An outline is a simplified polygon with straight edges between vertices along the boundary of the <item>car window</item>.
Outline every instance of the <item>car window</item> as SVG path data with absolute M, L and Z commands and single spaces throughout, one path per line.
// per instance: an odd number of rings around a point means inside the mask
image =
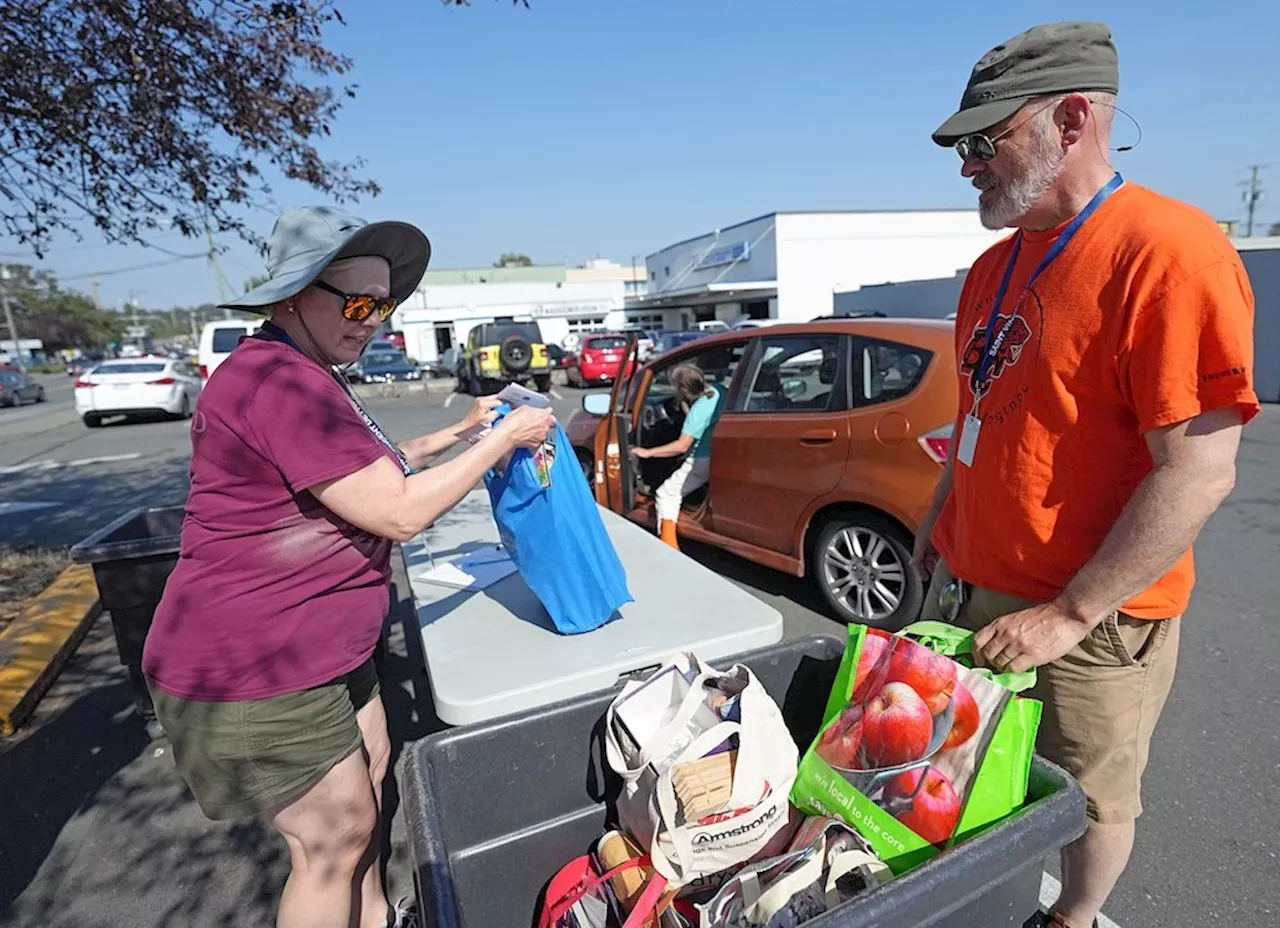
M 213 330 L 211 350 L 216 353 L 228 353 L 234 349 L 241 338 L 247 334 L 247 328 L 241 327 L 219 327 Z
M 17 387 L 23 385 L 23 380 L 20 373 L 7 371 L 0 371 L 0 382 L 11 387 Z
M 364 356 L 363 363 L 370 366 L 383 366 L 401 363 L 405 362 L 405 356 L 398 352 L 375 352 Z
M 836 333 L 797 336 L 764 336 L 759 339 L 759 349 L 753 362 L 749 385 L 735 404 L 735 410 L 742 412 L 826 412 L 847 408 L 841 372 L 842 339 Z
M 584 349 L 601 350 L 619 350 L 625 348 L 628 343 L 628 339 L 623 336 L 607 336 L 603 337 L 593 337 L 584 339 Z
M 100 375 L 110 374 L 162 373 L 166 368 L 166 363 L 146 362 L 113 362 L 98 366 L 91 373 Z
M 533 322 L 525 323 L 491 323 L 483 326 L 483 334 L 479 344 L 484 345 L 498 345 L 514 336 L 523 339 L 531 344 L 543 342 L 538 324 Z
M 896 342 L 861 339 L 855 365 L 854 388 L 856 405 L 863 406 L 896 400 L 910 394 L 920 383 L 933 355 L 929 350 Z
M 739 342 L 714 347 L 705 351 L 687 355 L 677 361 L 665 364 L 655 372 L 646 395 L 645 402 L 661 401 L 675 394 L 668 378 L 670 371 L 680 364 L 692 363 L 700 368 L 709 383 L 721 385 L 727 390 L 735 372 L 744 355 L 746 342 Z

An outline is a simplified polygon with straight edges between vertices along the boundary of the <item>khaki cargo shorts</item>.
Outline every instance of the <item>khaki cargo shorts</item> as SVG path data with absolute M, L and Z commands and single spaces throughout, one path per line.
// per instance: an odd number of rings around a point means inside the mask
M 1074 775 L 1086 795 L 1089 817 L 1105 825 L 1135 820 L 1141 813 L 1141 778 L 1146 766 L 1152 734 L 1172 686 L 1176 666 L 1180 619 L 1140 620 L 1120 613 L 1109 616 L 1066 656 L 1037 670 L 1037 686 L 1027 694 L 1044 702 L 1044 712 L 1037 740 L 1037 752 Z M 1035 605 L 1032 601 L 970 586 L 956 623 L 975 632 L 1001 616 Z M 933 575 L 920 618 L 924 620 L 945 621 L 938 604 L 939 589 L 953 577 L 948 567 L 940 561 Z

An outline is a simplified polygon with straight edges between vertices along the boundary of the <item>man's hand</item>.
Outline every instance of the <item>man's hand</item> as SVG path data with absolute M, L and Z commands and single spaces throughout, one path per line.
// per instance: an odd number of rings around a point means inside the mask
M 630 450 L 632 457 L 639 459 L 646 459 L 650 457 L 650 449 L 637 447 L 632 446 Z
M 482 396 L 476 398 L 467 414 L 459 425 L 463 429 L 482 424 L 489 425 L 496 419 L 497 415 L 493 410 L 504 401 L 495 396 Z
M 989 666 L 1001 672 L 1021 672 L 1047 664 L 1066 655 L 1101 622 L 1102 616 L 1094 621 L 1074 615 L 1056 601 L 1004 615 L 975 634 L 975 658 L 978 666 Z

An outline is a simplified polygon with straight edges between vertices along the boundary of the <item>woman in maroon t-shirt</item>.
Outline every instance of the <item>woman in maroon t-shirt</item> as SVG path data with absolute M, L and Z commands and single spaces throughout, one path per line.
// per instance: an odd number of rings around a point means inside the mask
M 207 816 L 216 820 L 261 815 L 286 838 L 293 867 L 282 894 L 277 923 L 280 928 L 373 928 L 406 924 L 404 908 L 388 906 L 377 860 L 379 812 L 390 747 L 372 656 L 388 612 L 391 543 L 411 538 L 459 502 L 492 466 L 517 447 L 536 448 L 554 424 L 549 410 L 517 409 L 474 446 L 426 473 L 415 472 L 458 441 L 459 430 L 493 419 L 492 401 L 478 400 L 458 426 L 395 445 L 384 435 L 333 370 L 357 359 L 382 322 L 417 285 L 429 261 L 430 244 L 416 227 L 392 222 L 370 224 L 328 207 L 293 210 L 278 218 L 269 243 L 269 281 L 229 305 L 270 315 L 258 335 L 244 340 L 210 378 L 192 419 L 191 487 L 179 558 L 147 638 L 143 664 L 159 720 L 172 741 L 175 763 Z

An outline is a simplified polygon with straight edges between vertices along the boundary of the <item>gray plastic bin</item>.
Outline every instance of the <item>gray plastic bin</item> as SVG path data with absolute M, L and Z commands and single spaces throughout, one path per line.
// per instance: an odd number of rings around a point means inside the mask
M 128 669 L 135 691 L 135 706 L 144 717 L 154 715 L 141 670 L 142 652 L 146 636 L 170 574 L 178 561 L 181 529 L 186 507 L 139 507 L 126 513 L 71 548 L 70 552 L 73 562 L 92 564 L 103 610 L 110 614 L 120 660 Z
M 608 817 L 605 798 L 617 794 L 618 783 L 599 753 L 603 715 L 615 692 L 607 691 L 520 714 L 436 733 L 409 747 L 401 785 L 420 905 L 420 925 L 436 928 L 525 928 L 534 924 L 546 884 L 559 868 L 584 852 L 601 833 Z M 1003 824 L 943 854 L 903 876 L 812 921 L 813 928 L 1001 928 L 1021 925 L 1037 910 L 1043 860 L 1085 831 L 1085 802 L 1079 787 L 1063 770 L 1037 757 L 1033 766 L 1027 807 Z M 813 635 L 715 663 L 723 666 L 736 659 L 749 665 L 780 706 L 798 745 L 806 749 L 816 734 L 843 649 L 841 639 Z

